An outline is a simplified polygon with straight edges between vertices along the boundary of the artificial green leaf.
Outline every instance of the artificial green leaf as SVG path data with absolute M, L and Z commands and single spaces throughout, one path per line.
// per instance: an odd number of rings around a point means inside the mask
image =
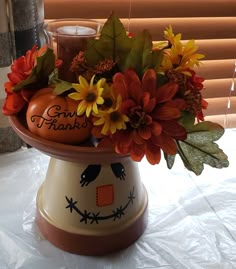
M 154 68 L 154 69 L 159 65 L 160 65 L 162 58 L 162 52 L 160 51 L 152 51 L 152 39 L 150 33 L 146 30 L 145 30 L 139 34 L 135 37 L 133 39 L 133 45 L 129 53 L 126 58 L 126 60 L 122 69 L 131 68 L 135 69 L 139 76 L 142 76 L 145 71 L 149 68 Z
M 163 58 L 164 55 L 162 51 L 160 50 L 156 50 L 152 51 L 152 68 L 156 69 L 155 70 L 161 65 Z
M 101 32 L 99 39 L 89 39 L 87 48 L 84 54 L 86 61 L 89 66 L 94 66 L 105 59 L 111 59 L 118 62 L 122 61 L 126 56 L 132 46 L 132 38 L 129 38 L 123 25 L 120 20 L 116 16 L 112 14 L 108 19 L 104 25 Z
M 223 135 L 224 131 L 223 127 L 215 123 L 205 121 L 197 124 L 192 127 L 191 131 L 188 132 L 187 139 L 183 141 L 177 141 L 178 148 L 178 152 L 185 166 L 188 170 L 193 171 L 196 175 L 200 175 L 202 173 L 204 166 L 202 165 L 206 164 L 216 168 L 228 167 L 229 164 L 227 156 L 219 147 L 215 142 L 217 140 Z
M 40 77 L 48 77 L 53 71 L 55 67 L 55 56 L 52 49 L 47 49 L 47 51 L 41 56 L 37 58 L 36 72 L 39 78 Z
M 181 115 L 181 118 L 179 119 L 179 123 L 184 126 L 184 127 L 187 131 L 187 132 L 193 128 L 194 127 L 195 119 L 195 115 L 192 113 L 187 111 L 183 111 Z
M 161 73 L 157 73 L 157 87 L 160 87 L 168 82 L 168 81 L 167 77 L 163 74 Z
M 55 77 L 52 81 L 52 83 L 53 83 L 55 87 L 53 93 L 53 94 L 58 95 L 60 95 L 64 93 L 72 88 L 72 84 L 66 81 L 61 80 L 59 79 L 55 79 Z
M 15 86 L 14 89 L 15 92 L 19 91 L 23 88 L 30 88 L 35 90 L 45 86 L 47 86 L 49 76 L 53 71 L 55 67 L 55 56 L 52 49 L 47 49 L 47 51 L 42 55 L 37 58 L 37 63 L 35 67 L 32 70 L 28 78 L 22 81 Z
M 174 164 L 175 158 L 176 155 L 169 155 L 165 153 L 164 152 L 165 161 L 166 160 L 167 166 L 169 169 L 173 169 L 172 168 Z

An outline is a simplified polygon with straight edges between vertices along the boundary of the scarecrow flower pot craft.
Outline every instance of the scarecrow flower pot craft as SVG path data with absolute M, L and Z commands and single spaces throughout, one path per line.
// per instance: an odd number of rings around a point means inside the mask
M 140 237 L 146 227 L 148 197 L 139 175 L 138 164 L 144 157 L 152 165 L 157 165 L 163 157 L 169 169 L 173 167 L 176 155 L 180 156 L 186 169 L 198 175 L 202 173 L 205 164 L 218 168 L 228 167 L 229 163 L 226 155 L 216 142 L 224 133 L 224 128 L 218 124 L 204 120 L 204 110 L 209 106 L 202 96 L 204 79 L 198 76 L 194 70 L 204 56 L 199 54 L 194 40 L 183 43 L 180 34 L 174 34 L 171 26 L 165 29 L 163 34 L 165 41 L 154 43 L 148 29 L 136 34 L 128 33 L 119 18 L 112 14 L 104 24 L 90 20 L 58 20 L 50 22 L 45 28 L 48 38 L 48 44 L 40 49 L 35 46 L 23 56 L 15 60 L 8 75 L 9 80 L 5 84 L 6 98 L 2 110 L 3 114 L 9 117 L 13 128 L 23 140 L 51 157 L 45 181 L 38 191 L 36 221 L 42 234 L 52 243 L 62 249 L 74 253 L 86 255 L 101 255 L 127 247 Z

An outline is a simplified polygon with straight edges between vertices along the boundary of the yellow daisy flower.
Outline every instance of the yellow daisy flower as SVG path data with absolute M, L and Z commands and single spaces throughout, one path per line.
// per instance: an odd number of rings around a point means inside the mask
M 98 126 L 103 125 L 102 129 L 101 130 L 101 134 L 105 135 L 110 134 L 108 133 L 114 134 L 117 130 L 126 129 L 126 122 L 130 121 L 129 120 L 129 119 L 125 114 L 121 114 L 119 111 L 119 107 L 122 101 L 120 94 L 117 99 L 117 102 L 115 108 L 113 107 L 111 107 L 107 110 L 99 110 L 99 111 L 98 115 L 95 116 L 100 118 L 92 124 L 94 124 L 94 126 Z
M 72 99 L 80 101 L 77 110 L 77 115 L 79 116 L 84 114 L 85 112 L 87 117 L 89 117 L 91 113 L 91 112 L 98 113 L 98 105 L 100 105 L 104 103 L 104 99 L 103 99 L 102 95 L 106 81 L 104 78 L 100 79 L 96 84 L 94 84 L 94 80 L 95 76 L 92 77 L 89 84 L 88 82 L 83 76 L 79 76 L 79 83 L 73 83 L 72 86 L 77 91 L 68 95 L 71 99 Z
M 200 59 L 205 58 L 203 54 L 194 53 L 198 50 L 198 47 L 195 42 L 194 40 L 189 40 L 189 41 L 185 43 L 181 42 L 181 34 L 174 35 L 174 34 L 172 29 L 170 25 L 164 32 L 165 37 L 171 44 L 171 48 L 165 50 L 161 68 L 160 67 L 160 71 L 166 71 L 172 69 L 176 69 L 174 70 L 185 74 L 187 69 L 192 69 L 196 64 L 198 67 Z
M 104 102 L 102 106 L 102 109 L 107 109 L 113 106 L 114 106 L 115 100 L 115 98 L 113 90 L 113 84 L 109 83 L 111 84 L 106 83 L 104 87 L 104 92 L 103 90 L 102 96 L 104 100 Z
M 164 35 L 165 39 L 169 41 L 172 45 L 179 43 L 181 39 L 181 34 L 179 34 L 175 35 L 173 32 L 173 30 L 171 26 L 169 26 L 169 28 L 168 26 L 164 32 Z

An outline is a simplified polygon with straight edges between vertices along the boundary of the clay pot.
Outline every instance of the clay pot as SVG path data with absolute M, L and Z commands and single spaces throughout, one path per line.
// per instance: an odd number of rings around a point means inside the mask
M 43 152 L 51 157 L 46 177 L 37 194 L 37 206 L 36 219 L 39 229 L 46 239 L 56 246 L 68 252 L 84 255 L 101 255 L 120 250 L 127 247 L 133 243 L 141 236 L 145 229 L 147 221 L 147 208 L 148 200 L 147 193 L 144 186 L 141 181 L 138 167 L 138 163 L 132 161 L 129 156 L 121 156 L 110 150 L 106 149 L 99 149 L 92 147 L 82 147 L 62 144 L 44 139 L 33 134 L 25 127 L 19 117 L 15 116 L 10 116 L 10 122 L 13 128 L 20 137 L 27 143 Z

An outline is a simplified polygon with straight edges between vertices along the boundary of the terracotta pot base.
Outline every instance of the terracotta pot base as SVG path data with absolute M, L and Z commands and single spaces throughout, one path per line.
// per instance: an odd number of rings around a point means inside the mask
M 84 255 L 103 255 L 126 248 L 133 243 L 141 236 L 145 229 L 147 221 L 147 213 L 148 196 L 146 190 L 141 181 L 138 164 L 132 160 L 128 155 L 123 156 L 115 153 L 112 149 L 101 148 L 97 148 L 90 146 L 73 146 L 48 140 L 35 135 L 28 130 L 25 121 L 25 115 L 10 117 L 10 122 L 13 128 L 23 141 L 43 152 L 51 157 L 45 179 L 38 192 L 36 221 L 42 234 L 46 239 L 59 248 L 72 253 Z
M 58 227 L 46 214 L 42 208 L 40 208 L 40 201 L 41 197 L 40 192 L 42 190 L 39 190 L 37 199 L 36 222 L 40 231 L 45 238 L 54 245 L 59 248 L 65 251 L 76 254 L 92 256 L 104 255 L 127 248 L 137 240 L 143 233 L 146 227 L 147 223 L 147 199 L 144 207 L 138 216 L 122 229 L 117 232 L 112 231 L 112 232 L 102 235 L 90 235 L 82 234 L 66 231 Z

